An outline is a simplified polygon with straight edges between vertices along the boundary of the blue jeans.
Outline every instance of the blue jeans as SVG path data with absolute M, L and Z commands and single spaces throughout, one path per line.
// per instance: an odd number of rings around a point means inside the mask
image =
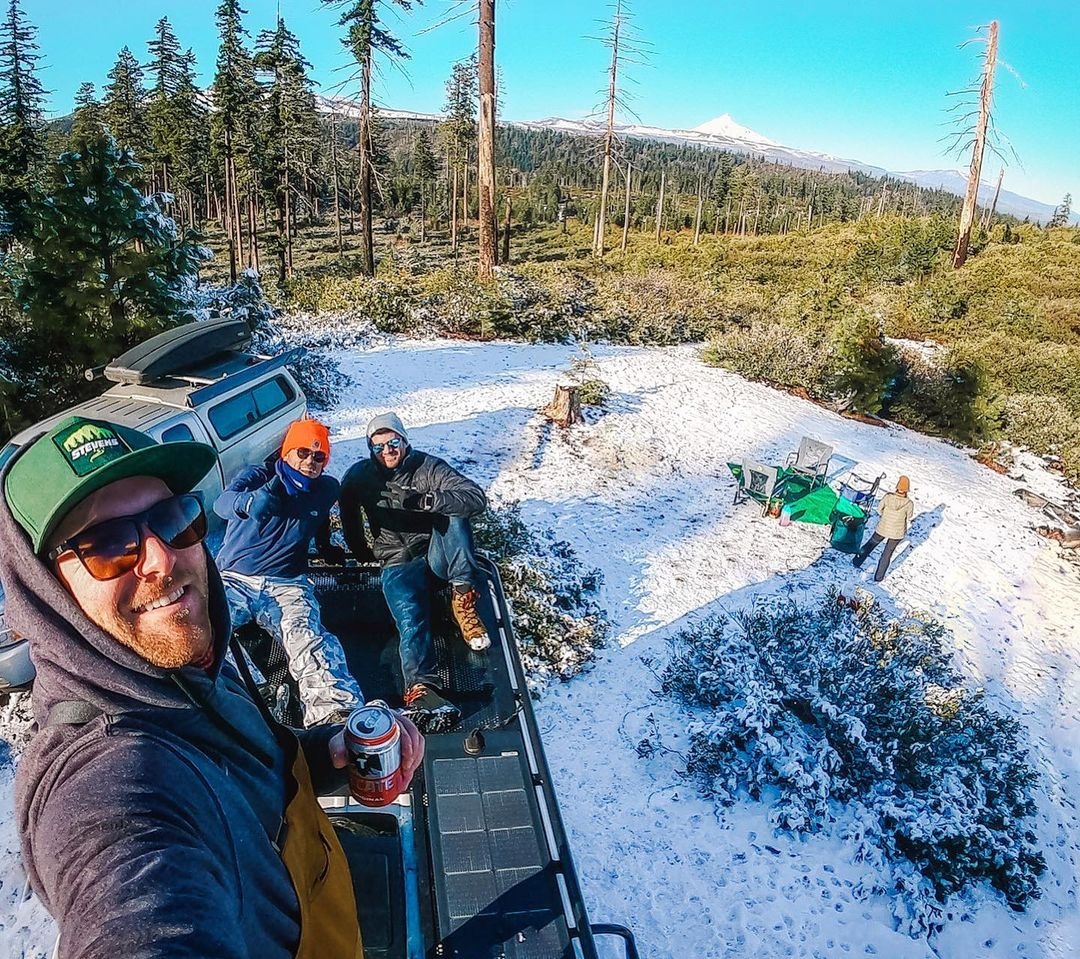
M 440 686 L 431 622 L 431 592 L 428 573 L 455 586 L 466 586 L 478 590 L 483 597 L 485 576 L 476 564 L 471 527 L 467 518 L 439 516 L 436 520 L 426 557 L 419 557 L 408 562 L 384 567 L 381 573 L 382 590 L 399 632 L 401 665 L 406 689 L 418 683 Z

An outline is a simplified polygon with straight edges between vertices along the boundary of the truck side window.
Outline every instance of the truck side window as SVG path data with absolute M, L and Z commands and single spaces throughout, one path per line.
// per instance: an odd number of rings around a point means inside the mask
M 164 430 L 161 436 L 161 443 L 184 441 L 191 441 L 195 439 L 194 435 L 188 426 L 181 424 L 176 424 Z
M 10 459 L 19 448 L 16 444 L 9 442 L 0 451 L 0 469 Z
M 295 392 L 284 377 L 280 376 L 254 386 L 208 409 L 208 417 L 221 439 L 229 439 L 290 403 L 295 398 Z

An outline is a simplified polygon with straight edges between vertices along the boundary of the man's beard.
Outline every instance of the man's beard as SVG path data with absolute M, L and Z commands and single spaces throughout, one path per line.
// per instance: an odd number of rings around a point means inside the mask
M 208 587 L 206 570 L 204 565 L 196 573 L 185 589 L 195 592 L 199 599 L 197 607 L 203 615 L 193 614 L 185 607 L 180 607 L 165 617 L 158 616 L 153 623 L 141 622 L 142 616 L 134 622 L 122 618 L 111 611 L 107 622 L 97 623 L 109 634 L 153 665 L 163 669 L 178 669 L 202 658 L 207 651 L 212 640 L 208 610 Z

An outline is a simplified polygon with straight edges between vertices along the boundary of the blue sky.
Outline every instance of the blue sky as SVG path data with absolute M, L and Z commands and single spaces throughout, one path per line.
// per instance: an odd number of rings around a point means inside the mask
M 1080 4 L 1072 0 L 973 3 L 966 0 L 897 0 L 891 3 L 811 0 L 638 0 L 630 4 L 639 35 L 649 41 L 649 65 L 628 68 L 634 109 L 643 124 L 689 129 L 723 113 L 784 145 L 822 151 L 899 171 L 967 166 L 944 151 L 951 90 L 959 90 L 978 74 L 978 46 L 959 47 L 979 26 L 997 17 L 1002 26 L 995 113 L 998 126 L 1020 158 L 1008 161 L 1005 188 L 1053 204 L 1072 191 L 1080 206 L 1080 70 L 1072 43 L 1080 33 Z M 497 58 L 503 78 L 503 118 L 581 117 L 593 111 L 602 98 L 608 52 L 595 40 L 612 6 L 590 0 L 498 0 Z M 168 15 L 183 45 L 194 47 L 204 79 L 209 83 L 216 55 L 213 0 L 24 0 L 25 11 L 37 27 L 53 112 L 68 112 L 77 86 L 85 79 L 102 85 L 119 49 L 126 44 L 143 60 L 155 20 Z M 476 37 L 469 17 L 431 30 L 452 7 L 448 0 L 430 0 L 407 15 L 389 10 L 386 22 L 413 54 L 403 69 L 383 65 L 375 93 L 381 105 L 424 112 L 438 111 L 451 62 L 468 54 Z M 246 24 L 252 35 L 272 24 L 278 7 L 298 37 L 324 92 L 331 92 L 348 74 L 334 13 L 313 0 L 246 0 Z M 994 179 L 1000 162 L 991 155 L 984 166 L 984 179 Z

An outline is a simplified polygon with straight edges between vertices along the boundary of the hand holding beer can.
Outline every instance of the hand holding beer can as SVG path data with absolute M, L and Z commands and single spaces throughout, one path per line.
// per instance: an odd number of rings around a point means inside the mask
M 393 711 L 382 701 L 375 700 L 352 711 L 345 727 L 345 741 L 349 756 L 348 774 L 351 795 L 363 805 L 375 807 L 388 805 L 401 793 L 401 731 Z

